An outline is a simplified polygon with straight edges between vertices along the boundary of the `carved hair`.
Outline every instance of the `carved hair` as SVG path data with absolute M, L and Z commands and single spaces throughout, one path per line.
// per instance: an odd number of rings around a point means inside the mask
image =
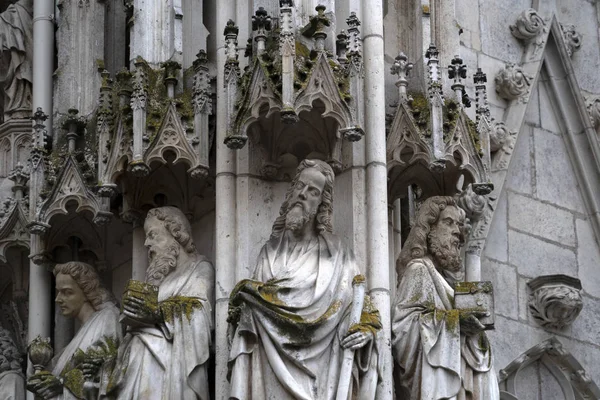
M 1 327 L 0 328 L 0 373 L 8 371 L 20 371 L 21 369 L 22 358 L 20 353 L 10 336 L 9 331 Z
M 106 302 L 115 302 L 114 298 L 108 290 L 102 286 L 99 276 L 94 267 L 86 263 L 76 261 L 72 261 L 62 264 L 57 264 L 54 268 L 53 272 L 55 277 L 59 274 L 69 275 L 77 284 L 81 288 L 87 300 L 88 300 L 95 310 L 98 310 L 100 305 Z
M 460 210 L 461 218 L 460 224 L 461 236 L 461 244 L 464 244 L 464 234 L 465 214 L 463 210 L 457 206 L 457 204 L 453 197 L 445 196 L 434 196 L 425 200 L 420 207 L 416 219 L 416 221 L 409 234 L 403 246 L 396 264 L 396 271 L 399 279 L 401 277 L 405 268 L 411 260 L 424 257 L 429 254 L 428 247 L 428 236 L 432 227 L 438 220 L 442 211 L 448 206 L 452 206 L 456 207 Z
M 316 228 L 318 233 L 326 232 L 333 233 L 333 188 L 335 175 L 330 165 L 323 161 L 317 160 L 305 159 L 299 165 L 297 169 L 296 174 L 289 187 L 286 193 L 285 201 L 281 204 L 279 215 L 273 225 L 271 238 L 276 238 L 281 236 L 285 229 L 286 217 L 289 207 L 289 203 L 297 182 L 302 171 L 308 168 L 314 168 L 324 175 L 326 179 L 324 188 L 322 194 L 322 199 L 321 203 L 318 207 L 316 217 Z
M 153 217 L 163 222 L 165 227 L 173 237 L 183 248 L 188 254 L 197 254 L 197 250 L 192 237 L 192 231 L 190 223 L 180 209 L 170 206 L 163 206 L 165 207 L 153 208 L 148 213 L 147 218 Z

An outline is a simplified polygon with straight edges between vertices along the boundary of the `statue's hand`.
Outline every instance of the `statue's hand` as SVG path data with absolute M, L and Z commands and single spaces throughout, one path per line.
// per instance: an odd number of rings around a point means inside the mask
M 123 313 L 127 316 L 135 320 L 149 325 L 153 325 L 162 322 L 162 318 L 158 310 L 155 310 L 146 304 L 144 300 L 136 296 L 128 296 L 123 299 Z
M 82 364 L 82 370 L 85 381 L 93 381 L 94 377 L 97 375 L 101 368 L 104 363 L 104 359 L 95 357 L 94 358 L 86 357 Z
M 371 341 L 373 337 L 372 331 L 368 329 L 361 329 L 361 324 L 356 324 L 351 327 L 346 335 L 341 342 L 341 346 L 345 349 L 350 349 L 355 350 L 359 349 L 363 347 Z
M 27 379 L 27 389 L 35 394 L 45 400 L 53 398 L 63 393 L 63 385 L 57 377 L 47 371 L 43 371 L 35 374 Z
M 479 321 L 479 318 L 486 317 L 489 313 L 482 311 L 476 311 L 460 310 L 459 318 L 460 322 L 461 333 L 468 335 L 472 335 L 477 334 L 485 330 L 485 326 Z

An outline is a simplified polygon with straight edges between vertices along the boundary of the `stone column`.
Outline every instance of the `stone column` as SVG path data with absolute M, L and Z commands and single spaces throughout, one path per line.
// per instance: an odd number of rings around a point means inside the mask
M 235 151 L 228 148 L 224 143 L 227 132 L 227 101 L 225 87 L 225 65 L 227 57 L 225 42 L 218 38 L 217 59 L 217 107 L 216 118 L 216 172 L 215 249 L 216 284 L 215 289 L 215 340 L 216 352 L 215 383 L 216 391 L 215 396 L 217 400 L 227 400 L 229 396 L 229 383 L 227 379 L 227 361 L 229 357 L 229 348 L 227 340 L 227 317 L 229 294 L 235 284 L 235 266 L 237 250 L 236 237 L 236 156 Z M 227 1 L 217 6 L 217 29 L 224 29 L 228 20 L 235 18 L 236 10 L 234 1 Z
M 37 0 L 34 2 L 33 19 L 33 39 L 34 43 L 33 62 L 33 80 L 32 109 L 36 111 L 39 107 L 44 112 L 50 114 L 46 126 L 52 126 L 52 110 L 53 98 L 52 94 L 53 82 L 52 76 L 54 68 L 54 0 Z
M 381 334 L 382 338 L 379 344 L 382 353 L 383 375 L 377 391 L 377 399 L 393 399 L 391 348 L 389 264 L 388 233 L 387 178 L 385 124 L 385 78 L 383 28 L 383 5 L 381 0 L 363 2 L 363 41 L 364 65 L 365 130 L 367 194 L 366 200 L 367 224 L 367 274 L 371 298 L 380 312 L 383 326 Z
M 32 232 L 30 236 L 30 251 L 31 257 L 29 267 L 29 302 L 27 343 L 29 343 L 39 335 L 43 338 L 51 337 L 52 317 L 51 307 L 53 300 L 51 296 L 51 274 L 46 269 L 44 265 L 39 265 L 35 262 L 41 262 L 41 257 L 34 257 L 43 251 L 43 242 L 41 236 Z M 34 400 L 34 396 L 31 392 L 27 392 L 27 400 Z M 32 369 L 31 363 L 28 359 L 28 370 Z
M 141 57 L 153 67 L 157 67 L 160 63 L 171 59 L 182 62 L 182 43 L 181 39 L 183 26 L 181 22 L 182 18 L 182 8 L 178 6 L 179 2 L 174 0 L 157 1 L 151 0 L 133 0 L 133 23 L 130 29 L 130 64 L 134 62 L 137 57 Z
M 141 281 L 145 281 L 146 272 L 148 265 L 148 259 L 147 250 L 144 245 L 145 239 L 144 222 L 144 218 L 142 214 L 133 210 L 129 210 L 123 213 L 122 217 L 124 221 L 133 224 L 132 241 L 132 264 L 131 279 Z
M 77 109 L 82 116 L 87 117 L 95 111 L 101 82 L 100 73 L 104 67 L 105 2 L 97 0 L 62 0 L 59 6 L 60 13 L 58 18 L 57 41 L 57 73 L 54 77 L 54 98 L 56 107 L 53 113 L 57 118 L 62 115 L 67 115 L 69 109 Z

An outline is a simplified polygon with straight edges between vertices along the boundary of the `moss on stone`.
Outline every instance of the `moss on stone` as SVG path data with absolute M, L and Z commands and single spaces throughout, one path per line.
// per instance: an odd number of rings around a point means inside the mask
M 175 318 L 179 318 L 185 316 L 188 322 L 191 321 L 192 314 L 195 310 L 199 310 L 203 308 L 203 306 L 199 298 L 195 297 L 175 296 L 159 303 L 159 308 L 165 322 L 172 323 L 174 322 Z

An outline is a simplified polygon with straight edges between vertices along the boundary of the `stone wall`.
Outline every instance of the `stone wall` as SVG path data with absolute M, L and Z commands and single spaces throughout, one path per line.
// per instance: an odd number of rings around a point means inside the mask
M 591 378 L 598 383 L 600 379 L 600 345 L 598 341 L 600 305 L 600 278 L 595 270 L 600 256 L 598 241 L 594 236 L 586 208 L 583 203 L 570 153 L 555 117 L 543 78 L 532 94 L 524 123 L 518 137 L 506 181 L 490 231 L 482 265 L 482 279 L 493 281 L 496 298 L 496 329 L 491 335 L 495 351 L 495 363 L 498 370 L 502 369 L 522 353 L 551 336 L 556 336 L 564 346 L 581 364 Z M 534 322 L 528 309 L 529 288 L 525 284 L 532 278 L 551 274 L 564 274 L 579 278 L 583 286 L 583 310 L 573 325 L 562 330 L 545 330 Z M 547 384 L 552 380 L 545 367 L 536 365 L 521 377 L 523 393 L 539 393 L 540 399 L 554 399 L 551 390 L 556 383 Z M 527 379 L 528 374 L 537 374 L 537 380 Z M 532 387 L 532 382 L 541 382 L 540 387 Z

